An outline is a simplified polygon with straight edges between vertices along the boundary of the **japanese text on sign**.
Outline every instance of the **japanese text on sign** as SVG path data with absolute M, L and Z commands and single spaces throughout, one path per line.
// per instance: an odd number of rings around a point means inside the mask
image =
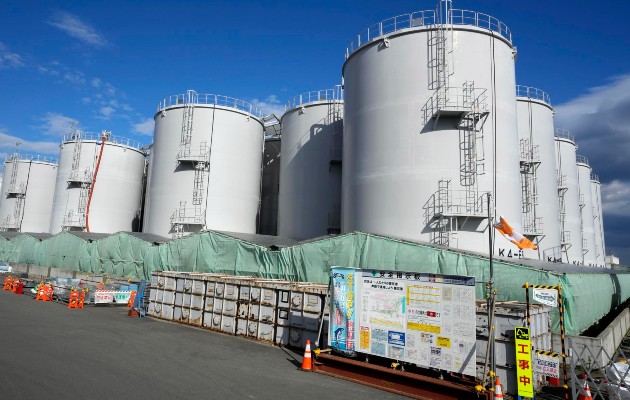
M 531 345 L 529 330 L 529 328 L 523 327 L 515 327 L 515 337 L 516 365 L 518 392 L 518 396 L 533 398 L 534 396 L 533 383 L 533 371 Z

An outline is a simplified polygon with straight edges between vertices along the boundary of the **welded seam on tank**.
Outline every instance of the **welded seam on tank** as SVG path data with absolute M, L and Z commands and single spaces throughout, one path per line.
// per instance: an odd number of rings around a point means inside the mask
M 210 141 L 209 145 L 208 158 L 208 177 L 206 183 L 206 196 L 204 214 L 205 212 L 204 224 L 203 228 L 207 230 L 208 223 L 207 219 L 208 217 L 207 213 L 208 207 L 208 201 L 210 184 L 211 168 L 211 161 L 213 141 L 214 129 L 215 120 L 216 116 L 216 107 L 213 107 L 212 119 Z

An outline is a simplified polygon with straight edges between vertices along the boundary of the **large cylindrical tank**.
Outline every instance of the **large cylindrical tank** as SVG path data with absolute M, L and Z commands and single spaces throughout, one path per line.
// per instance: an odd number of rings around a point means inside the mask
M 560 224 L 558 208 L 558 191 L 556 175 L 556 166 L 554 146 L 554 128 L 553 123 L 554 111 L 551 104 L 549 95 L 543 91 L 535 88 L 517 85 L 517 116 L 521 155 L 520 157 L 523 205 L 523 232 L 538 245 L 538 252 L 527 251 L 526 256 L 536 256 L 540 259 L 553 262 L 561 262 L 561 245 Z
M 261 198 L 258 233 L 266 235 L 277 235 L 278 206 L 279 196 L 280 169 L 281 149 L 281 136 L 271 136 L 265 138 L 265 143 L 263 159 L 263 168 Z
M 556 168 L 558 172 L 558 191 L 561 236 L 563 251 L 563 262 L 581 265 L 583 261 L 583 250 L 581 217 L 578 175 L 576 160 L 576 152 L 577 148 L 572 133 L 562 129 L 557 129 L 555 140 Z
M 50 221 L 55 187 L 55 177 L 57 173 L 57 161 L 50 158 L 15 153 L 5 160 L 3 179 L 2 192 L 0 196 L 0 229 L 8 231 L 31 232 L 48 232 L 48 226 Z
M 596 266 L 597 257 L 596 252 L 595 231 L 594 224 L 593 203 L 591 185 L 591 175 L 592 171 L 587 158 L 581 155 L 577 155 L 578 182 L 579 186 L 579 196 L 582 226 L 582 237 L 583 265 L 590 266 Z
M 591 192 L 593 203 L 593 212 L 594 228 L 595 242 L 596 266 L 601 267 L 605 267 L 605 253 L 603 224 L 603 220 L 601 202 L 601 186 L 598 175 L 591 173 Z
M 280 186 L 278 220 L 278 235 L 298 239 L 306 239 L 324 235 L 340 233 L 341 195 L 341 164 L 343 132 L 343 105 L 340 88 L 306 93 L 296 97 L 290 102 L 282 118 L 282 131 L 283 149 L 280 166 Z
M 108 132 L 94 133 L 77 131 L 63 137 L 59 159 L 59 168 L 57 173 L 52 215 L 49 221 L 49 232 L 55 234 L 63 230 L 73 230 L 103 233 L 113 233 L 121 231 L 139 231 L 142 197 L 145 156 L 138 142 L 130 139 L 113 136 Z
M 255 233 L 260 198 L 263 144 L 263 125 L 258 111 L 251 104 L 229 97 L 197 93 L 191 90 L 185 94 L 172 96 L 161 101 L 155 116 L 155 132 L 147 189 L 143 231 L 160 235 L 177 237 L 205 229 L 250 233 Z
M 487 193 L 491 194 L 495 219 L 501 214 L 517 230 L 522 231 L 521 199 L 515 87 L 515 48 L 512 44 L 510 31 L 502 22 L 483 14 L 459 10 L 449 10 L 449 23 L 441 25 L 435 11 L 423 11 L 395 17 L 372 26 L 357 36 L 349 48 L 343 70 L 345 107 L 344 114 L 342 232 L 358 230 L 424 241 L 479 252 L 488 252 Z M 516 247 L 500 235 L 496 235 L 495 254 L 502 257 L 521 257 Z

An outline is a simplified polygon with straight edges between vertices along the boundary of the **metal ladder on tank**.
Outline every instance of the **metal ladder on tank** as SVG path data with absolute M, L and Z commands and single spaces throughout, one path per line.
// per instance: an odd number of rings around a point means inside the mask
M 8 193 L 15 193 L 15 188 L 17 179 L 18 163 L 19 155 L 16 151 L 13 155 L 11 162 L 12 168 L 9 184 L 8 189 Z
M 557 174 L 558 198 L 559 213 L 561 238 L 561 253 L 565 253 L 564 254 L 566 258 L 564 261 L 568 262 L 568 251 L 572 245 L 570 236 L 570 232 L 566 230 L 566 192 L 568 191 L 567 180 L 567 176 L 562 174 L 557 169 L 556 174 Z
M 540 161 L 538 154 L 538 146 L 534 146 L 530 139 L 520 139 L 520 163 L 521 181 L 522 203 L 523 225 L 525 235 L 534 237 L 534 238 L 542 236 L 542 219 L 537 216 L 538 197 L 537 184 L 537 171 Z
M 449 54 L 452 55 L 452 51 L 448 50 L 448 34 L 450 33 L 452 40 L 452 27 L 451 20 L 452 0 L 440 0 L 436 10 L 437 22 L 437 26 L 435 30 L 429 32 L 429 49 L 430 53 L 429 62 L 430 80 L 429 85 L 429 89 L 439 89 L 448 87 L 449 77 L 449 64 L 447 61 Z
M 458 125 L 460 138 L 459 148 L 460 150 L 460 184 L 465 190 L 465 206 L 467 210 L 475 210 L 479 201 L 478 176 L 485 173 L 485 155 L 483 141 L 483 127 L 486 114 L 480 108 L 479 101 L 476 97 L 475 85 L 473 81 L 467 81 L 462 85 L 463 107 L 470 110 L 463 115 Z
M 193 131 L 193 125 L 195 105 L 197 102 L 198 94 L 193 90 L 188 90 L 186 94 L 185 104 L 183 112 L 180 147 L 183 157 L 188 157 L 191 153 L 191 146 Z

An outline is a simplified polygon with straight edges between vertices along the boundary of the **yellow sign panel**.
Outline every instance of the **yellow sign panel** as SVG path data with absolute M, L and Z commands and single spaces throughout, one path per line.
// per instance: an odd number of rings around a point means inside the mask
M 516 365 L 518 392 L 518 396 L 532 398 L 534 397 L 533 382 L 533 374 L 532 353 L 529 328 L 523 327 L 515 327 L 515 337 Z
M 369 327 L 361 327 L 360 334 L 360 348 L 365 349 L 369 349 L 370 345 L 370 334 Z
M 413 322 L 407 322 L 407 329 L 410 330 L 416 330 L 430 333 L 434 333 L 439 334 L 441 330 L 440 326 L 423 323 Z
M 451 347 L 451 343 L 450 339 L 451 338 L 438 336 L 437 339 L 437 345 L 438 347 L 449 348 Z

